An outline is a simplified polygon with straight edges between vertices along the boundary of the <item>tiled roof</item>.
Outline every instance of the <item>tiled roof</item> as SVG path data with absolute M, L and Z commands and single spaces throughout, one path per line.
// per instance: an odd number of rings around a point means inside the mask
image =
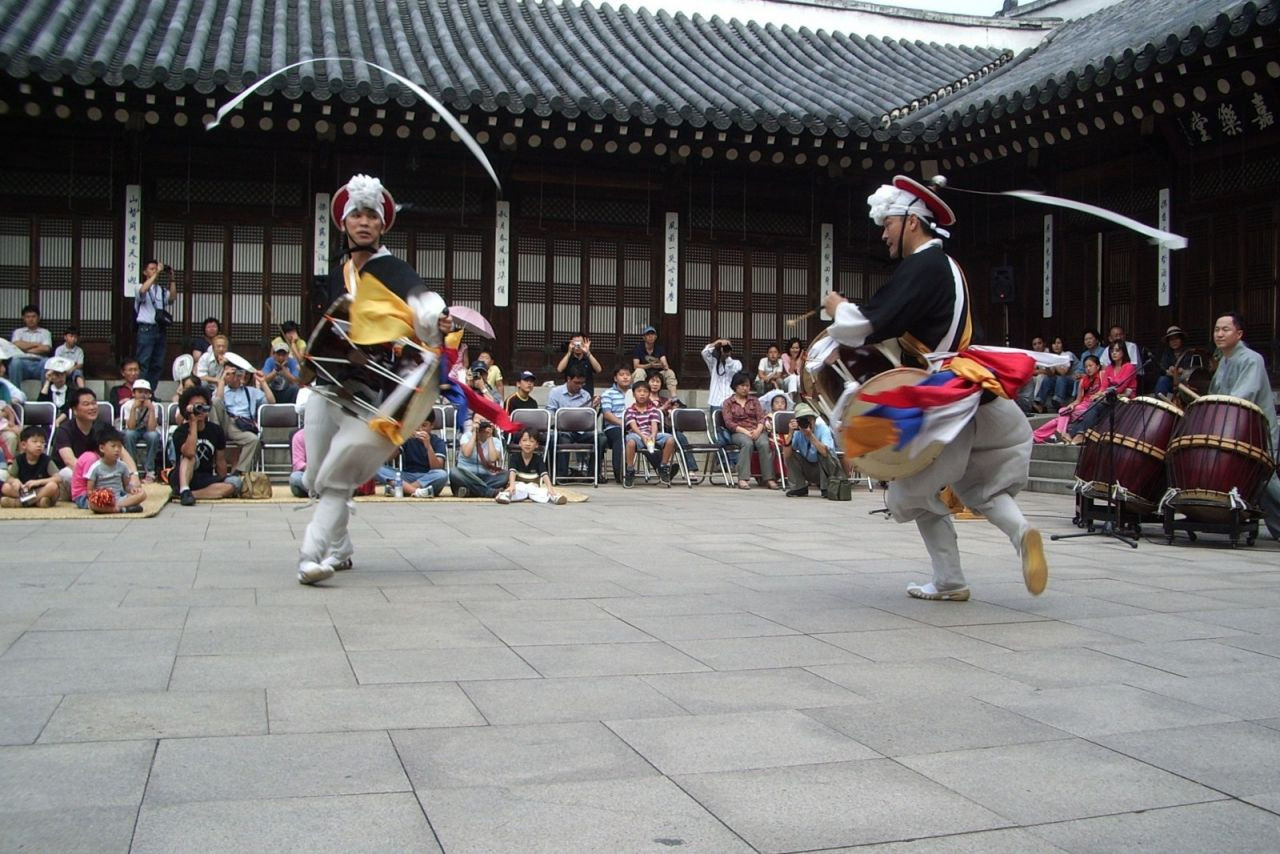
M 945 131 L 976 125 L 1037 108 L 1134 77 L 1154 67 L 1170 65 L 1256 31 L 1276 27 L 1279 1 L 1245 2 L 1238 0 L 1126 0 L 1059 27 L 1037 48 L 1017 56 L 975 86 L 902 117 L 890 129 L 891 134 L 906 141 L 920 137 L 933 142 Z
M 986 74 L 1011 55 L 1006 51 L 847 35 L 579 2 L 526 2 L 511 0 L 209 0 L 0 0 L 0 69 L 14 77 L 149 88 L 239 91 L 273 69 L 301 59 L 340 55 L 366 59 L 413 78 L 454 109 L 587 117 L 725 129 L 870 135 L 886 114 L 913 98 Z M 403 87 L 362 65 L 333 62 L 304 66 L 270 87 L 296 99 L 307 91 L 322 99 L 413 101 Z

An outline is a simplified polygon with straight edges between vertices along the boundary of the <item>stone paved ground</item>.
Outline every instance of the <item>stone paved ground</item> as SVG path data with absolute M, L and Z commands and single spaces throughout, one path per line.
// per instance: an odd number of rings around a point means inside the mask
M 709 488 L 600 488 L 589 503 L 565 508 L 417 503 L 365 505 L 354 521 L 358 569 L 317 590 L 293 582 L 295 541 L 309 514 L 282 505 L 169 507 L 156 520 L 0 524 L 0 849 L 44 852 L 279 851 L 551 852 L 888 850 L 906 852 L 1275 851 L 1280 832 L 1280 548 L 1271 541 L 1251 549 L 1145 543 L 1136 551 L 1099 539 L 1050 544 L 1051 584 L 1041 599 L 1026 595 L 1009 544 L 983 522 L 960 525 L 975 598 L 967 604 L 919 603 L 903 595 L 925 558 L 914 530 L 866 514 L 881 498 L 860 493 L 851 505 Z M 1047 531 L 1069 531 L 1067 498 L 1028 495 L 1022 503 Z

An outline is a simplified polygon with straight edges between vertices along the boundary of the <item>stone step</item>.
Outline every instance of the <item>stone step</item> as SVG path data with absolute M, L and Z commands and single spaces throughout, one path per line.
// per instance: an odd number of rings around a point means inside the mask
M 1034 478 L 1044 478 L 1073 480 L 1077 464 L 1073 461 L 1039 460 L 1033 457 L 1030 464 L 1030 476 Z
M 1032 455 L 1032 460 L 1063 461 L 1069 461 L 1073 463 L 1079 458 L 1081 446 L 1064 443 L 1060 444 L 1041 444 L 1033 446 Z
M 1074 495 L 1074 479 L 1066 479 L 1046 477 L 1032 477 L 1028 479 L 1027 491 L 1039 493 Z

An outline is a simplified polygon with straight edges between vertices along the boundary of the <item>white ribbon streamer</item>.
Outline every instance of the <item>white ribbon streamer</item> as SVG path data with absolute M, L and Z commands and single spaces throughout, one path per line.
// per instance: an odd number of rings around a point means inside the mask
M 1104 219 L 1120 225 L 1145 236 L 1153 243 L 1172 250 L 1185 249 L 1189 242 L 1185 237 L 1152 227 L 1107 209 L 1077 201 L 1026 190 L 1011 190 L 998 193 L 1032 202 L 1074 210 Z
M 326 62 L 352 62 L 376 69 L 407 87 L 439 115 L 480 163 L 494 183 L 496 188 L 501 192 L 501 185 L 495 171 L 480 145 L 447 108 L 421 86 L 400 74 L 367 60 L 349 57 L 321 57 L 301 61 L 276 69 L 254 83 L 219 109 L 213 121 L 206 125 L 206 130 L 210 130 L 219 125 L 225 116 L 249 97 L 256 89 L 274 78 L 303 65 Z

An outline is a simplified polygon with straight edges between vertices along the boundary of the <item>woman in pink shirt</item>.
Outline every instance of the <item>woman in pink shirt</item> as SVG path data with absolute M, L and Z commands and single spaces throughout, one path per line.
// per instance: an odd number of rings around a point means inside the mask
M 1130 399 L 1137 394 L 1137 379 L 1136 366 L 1129 361 L 1127 349 L 1122 341 L 1110 345 L 1109 352 L 1111 363 L 1104 367 L 1100 375 L 1099 389 L 1089 398 L 1092 402 L 1082 418 L 1069 424 L 1067 432 L 1073 443 L 1078 444 L 1084 440 L 1084 434 L 1104 418 L 1120 398 Z

